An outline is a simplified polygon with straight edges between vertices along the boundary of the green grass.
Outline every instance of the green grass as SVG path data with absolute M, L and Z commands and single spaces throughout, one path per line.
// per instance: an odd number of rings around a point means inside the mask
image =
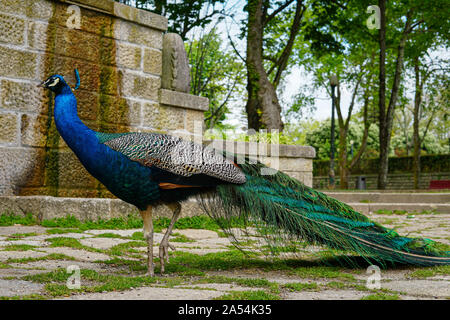
M 0 269 L 8 269 L 13 267 L 5 263 L 1 262 L 0 263 Z
M 390 225 L 394 224 L 398 222 L 398 219 L 397 218 L 387 219 L 386 218 L 381 221 L 379 222 L 382 223 L 384 225 Z
M 96 261 L 94 262 L 106 264 L 112 266 L 112 267 L 125 266 L 129 268 L 130 272 L 134 272 L 139 271 L 143 272 L 147 270 L 147 267 L 144 261 L 131 260 L 127 259 L 114 257 L 108 260 L 100 261 Z
M 258 269 L 266 271 L 272 271 L 276 270 L 285 271 L 292 275 L 296 275 L 305 278 L 319 279 L 320 278 L 328 278 L 339 279 L 347 281 L 354 281 L 355 279 L 353 275 L 339 271 L 338 267 L 331 267 L 321 266 L 317 263 L 294 259 L 276 259 L 268 260 L 255 256 L 247 255 L 237 249 L 229 250 L 230 251 L 210 253 L 203 255 L 199 255 L 187 252 L 177 251 L 169 253 L 170 257 L 170 261 L 166 266 L 166 273 L 187 276 L 203 276 L 206 271 L 218 271 L 252 269 Z M 145 259 L 133 260 L 116 257 L 105 261 L 98 261 L 106 264 L 127 266 L 132 271 L 142 271 L 146 270 Z M 113 255 L 122 257 L 130 253 L 135 253 L 133 247 L 146 246 L 145 242 L 138 241 L 121 244 L 111 248 L 108 253 Z M 155 272 L 159 272 L 159 259 L 155 258 L 156 265 Z M 244 284 L 241 279 L 239 284 Z
M 12 244 L 4 247 L 4 251 L 25 251 L 32 250 L 38 247 L 36 247 L 36 246 L 24 244 L 16 245 L 18 244 Z
M 74 233 L 82 233 L 83 231 L 79 229 L 75 228 L 53 228 L 46 230 L 47 235 L 48 234 L 57 234 Z
M 253 255 L 248 255 L 237 249 L 233 249 L 228 251 L 222 252 L 209 253 L 204 255 L 199 255 L 187 252 L 178 251 L 170 253 L 170 263 L 166 265 L 166 273 L 176 273 L 182 275 L 202 275 L 206 271 L 221 271 L 232 270 L 255 269 L 266 271 L 284 271 L 290 274 L 309 279 L 319 279 L 323 278 L 330 279 L 335 279 L 353 282 L 356 280 L 352 274 L 343 272 L 338 267 L 322 266 L 315 262 L 309 262 L 304 260 L 292 259 L 282 259 L 274 258 L 269 260 Z M 156 273 L 159 267 L 157 263 Z
M 240 251 L 235 249 L 223 252 L 209 253 L 202 256 L 186 252 L 173 252 L 170 262 L 166 267 L 167 272 L 185 272 L 189 269 L 193 271 L 197 271 L 201 272 L 205 270 L 226 270 L 244 268 L 264 264 L 264 262 L 250 258 Z
M 147 276 L 137 277 L 115 276 L 103 276 L 100 281 L 103 283 L 94 287 L 89 291 L 93 292 L 114 291 L 120 291 L 128 289 L 132 287 L 139 287 L 155 283 L 158 281 L 157 278 L 152 278 Z
M 50 247 L 69 247 L 79 249 L 83 249 L 84 246 L 80 243 L 78 239 L 67 237 L 53 237 L 55 238 L 50 238 L 46 239 L 46 241 L 51 243 Z
M 201 283 L 232 283 L 249 287 L 265 288 L 269 290 L 245 291 L 235 293 L 231 293 L 218 298 L 220 299 L 231 300 L 279 300 L 279 295 L 278 284 L 262 279 L 231 278 L 219 276 L 206 277 L 195 280 L 190 277 L 178 277 L 176 276 L 166 277 L 129 276 L 102 274 L 93 270 L 82 269 L 80 274 L 82 287 L 79 289 L 69 289 L 66 285 L 67 280 L 71 274 L 67 273 L 65 269 L 61 268 L 52 271 L 23 277 L 23 280 L 46 284 L 45 285 L 46 296 L 56 297 L 61 296 L 68 296 L 72 294 L 81 293 L 120 291 L 138 287 L 147 286 L 157 284 L 164 287 L 171 287 L 188 282 L 192 284 Z
M 317 283 L 302 283 L 299 282 L 295 283 L 289 283 L 282 286 L 289 291 L 318 291 L 319 289 L 319 285 L 318 287 Z
M 129 239 L 136 240 L 144 240 L 143 232 L 135 232 L 129 237 L 128 237 Z
M 31 275 L 29 275 L 22 277 L 23 280 L 36 282 L 41 283 L 63 282 L 67 281 L 68 278 L 71 274 L 66 271 L 65 269 L 60 268 L 50 272 Z
M 38 257 L 34 258 L 33 257 L 23 258 L 10 258 L 5 262 L 10 263 L 26 263 L 38 261 L 49 260 L 75 260 L 75 258 L 62 254 L 53 253 L 42 257 Z
M 175 223 L 174 228 L 177 229 L 197 229 L 218 230 L 219 227 L 213 220 L 206 216 L 195 216 L 193 217 L 187 217 L 181 218 Z M 168 227 L 170 223 L 170 218 L 161 217 L 154 222 L 155 229 L 163 229 Z
M 399 215 L 403 215 L 410 214 L 407 211 L 403 210 L 391 210 L 382 209 L 375 211 L 375 214 L 390 215 L 395 215 L 393 214 Z
M 31 233 L 15 233 L 8 236 L 7 239 L 9 241 L 13 240 L 17 240 L 22 239 L 26 237 L 35 236 L 38 234 L 33 232 Z
M 221 230 L 219 225 L 214 220 L 209 217 L 205 215 L 198 215 L 200 216 L 185 217 L 178 219 L 174 226 L 174 229 L 204 229 L 218 232 L 217 231 Z M 155 232 L 161 232 L 161 230 L 166 228 L 169 226 L 170 220 L 169 218 L 162 217 L 155 220 L 154 223 Z M 231 227 L 244 227 L 248 224 L 242 219 L 231 219 Z
M 115 238 L 124 239 L 124 237 L 120 235 L 113 233 L 101 233 L 103 234 L 99 234 L 94 237 L 101 238 Z
M 139 251 L 132 248 L 141 247 L 145 247 L 147 246 L 146 242 L 142 241 L 131 241 L 123 243 L 114 246 L 110 248 L 107 252 L 109 255 L 118 256 L 126 255 L 132 253 L 138 253 L 142 251 Z
M 166 264 L 166 273 L 170 274 L 174 273 L 179 275 L 190 276 L 204 276 L 204 271 L 213 270 L 215 271 L 222 270 L 241 269 L 259 266 L 268 266 L 271 262 L 251 258 L 245 255 L 241 251 L 235 250 L 225 251 L 227 252 L 210 253 L 203 255 L 198 255 L 191 253 L 179 251 L 174 252 L 170 252 L 170 263 Z M 102 262 L 107 264 L 118 265 L 127 265 L 132 271 L 146 270 L 144 258 L 139 261 L 118 258 L 114 258 Z M 146 246 L 145 242 L 141 242 L 133 245 L 122 244 L 111 248 L 110 254 L 122 256 L 130 251 L 130 247 L 143 245 Z M 155 268 L 156 274 L 161 270 L 158 262 Z M 160 261 L 156 257 L 155 262 Z
M 327 287 L 333 289 L 337 289 L 341 290 L 346 289 L 350 286 L 346 283 L 337 281 L 331 281 L 326 284 Z
M 238 291 L 223 295 L 214 299 L 215 300 L 280 300 L 280 297 L 277 295 L 269 293 L 265 291 L 261 290 L 253 291 Z
M 280 294 L 279 284 L 275 283 L 276 282 L 271 282 L 265 279 L 250 279 L 234 278 L 234 282 L 237 284 L 244 286 L 251 287 L 264 288 L 268 289 L 270 293 L 276 294 Z
M 188 243 L 194 242 L 196 241 L 182 234 L 178 233 L 172 233 L 173 238 L 170 239 L 171 242 L 175 242 Z
M 42 220 L 40 223 L 31 213 L 26 215 L 19 215 L 8 213 L 4 213 L 0 215 L 0 226 L 11 226 L 17 224 L 28 226 L 33 225 L 39 225 L 50 228 L 55 228 L 54 231 L 48 231 L 48 233 L 55 233 L 82 232 L 91 229 L 135 229 L 144 227 L 141 217 L 134 214 L 130 214 L 125 217 L 115 218 L 107 220 L 100 219 L 96 221 L 81 221 L 71 215 L 65 217 Z M 174 229 L 205 229 L 220 232 L 221 228 L 216 221 L 205 215 L 180 218 L 175 224 Z M 169 226 L 170 218 L 162 217 L 154 220 L 154 226 L 155 232 L 159 232 Z M 232 219 L 231 223 L 231 227 L 243 227 L 248 226 L 248 223 L 242 219 Z
M 47 294 L 48 295 L 52 297 L 65 296 L 69 296 L 73 293 L 75 293 L 84 292 L 81 290 L 69 289 L 66 284 L 51 283 L 47 283 L 44 288 Z
M 219 230 L 217 231 L 216 231 L 218 235 L 218 237 L 222 238 L 226 238 L 229 236 L 224 232 Z
M 16 296 L 0 296 L 0 300 L 43 300 L 48 299 L 44 296 L 39 294 L 28 294 L 30 295 Z
M 380 293 L 376 293 L 374 294 L 368 295 L 360 299 L 363 300 L 400 300 L 400 298 L 398 294 L 392 294 Z
M 318 266 L 313 268 L 309 267 L 302 267 L 294 269 L 293 272 L 294 274 L 303 278 L 320 279 L 320 278 L 333 279 L 339 279 L 349 281 L 356 281 L 355 277 L 351 274 L 345 273 L 341 271 L 338 267 Z
M 51 243 L 49 247 L 69 247 L 71 248 L 84 250 L 94 252 L 103 252 L 103 250 L 98 249 L 82 245 L 78 239 L 67 237 L 53 237 L 55 238 L 50 238 L 46 239 L 46 241 Z
M 445 265 L 447 266 L 437 266 L 419 269 L 412 272 L 408 274 L 408 277 L 413 278 L 423 278 L 432 277 L 438 275 L 450 275 L 450 265 Z
M 260 247 L 264 250 L 261 251 L 265 254 L 278 255 L 279 255 L 283 253 L 294 253 L 299 252 L 305 247 L 302 243 L 297 245 L 276 246 L 274 246 L 264 245 Z M 238 243 L 241 244 L 241 242 Z
M 50 272 L 26 276 L 22 278 L 23 280 L 46 284 L 45 286 L 46 294 L 53 297 L 62 296 L 67 296 L 76 293 L 84 292 L 85 293 L 119 291 L 127 290 L 127 289 L 146 286 L 158 283 L 163 285 L 172 286 L 180 284 L 183 280 L 177 277 L 171 278 L 164 278 L 141 276 L 124 276 L 118 275 L 102 274 L 94 270 L 84 269 L 80 269 L 81 289 L 71 289 L 67 288 L 66 283 L 71 274 L 72 273 L 67 273 L 65 269 L 60 268 Z
M 272 293 L 279 293 L 279 286 L 277 283 L 268 281 L 267 279 L 253 278 L 241 278 L 221 276 L 206 276 L 208 277 L 201 278 L 195 281 L 195 284 L 206 283 L 225 283 L 239 285 L 247 287 L 262 288 L 268 289 Z
M 37 221 L 30 212 L 24 216 L 25 215 L 17 215 L 9 213 L 3 213 L 0 217 L 0 226 L 14 226 L 12 225 L 18 224 L 26 226 L 35 225 L 37 224 Z
M 424 210 L 419 214 L 439 214 L 439 212 L 438 212 L 434 209 L 430 210 Z
M 405 215 L 409 216 L 414 215 L 425 215 L 434 214 L 438 214 L 440 213 L 435 210 L 424 210 L 420 212 L 409 212 L 405 210 L 389 210 L 381 209 L 374 212 L 375 214 L 386 215 Z
M 337 281 L 331 281 L 326 284 L 327 289 L 328 288 L 340 290 L 344 290 L 351 289 L 361 291 L 369 291 L 374 292 L 377 290 L 370 289 L 365 285 L 354 283 L 343 282 Z M 382 291 L 390 292 L 390 291 L 386 289 L 382 289 Z
M 141 228 L 143 227 L 143 223 L 141 218 L 135 215 L 129 215 L 126 217 L 115 218 L 108 220 L 100 219 L 96 221 L 81 221 L 73 216 L 69 216 L 60 218 L 56 218 L 48 220 L 42 220 L 41 225 L 45 227 L 58 228 L 76 228 L 83 231 L 93 229 L 128 229 Z

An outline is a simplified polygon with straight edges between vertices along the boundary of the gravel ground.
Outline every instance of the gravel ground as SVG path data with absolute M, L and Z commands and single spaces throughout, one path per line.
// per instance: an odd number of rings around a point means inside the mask
M 79 233 L 47 234 L 48 228 L 37 226 L 16 226 L 0 227 L 0 298 L 31 298 L 84 300 L 85 299 L 147 299 L 151 300 L 212 299 L 228 294 L 263 290 L 270 293 L 270 288 L 248 285 L 244 282 L 236 283 L 228 283 L 221 281 L 202 283 L 202 277 L 224 277 L 238 279 L 265 279 L 279 288 L 275 295 L 284 300 L 325 300 L 329 299 L 356 300 L 375 294 L 383 294 L 407 300 L 436 299 L 450 299 L 450 275 L 447 270 L 429 275 L 417 275 L 418 268 L 405 268 L 381 270 L 379 290 L 372 291 L 366 290 L 366 282 L 370 274 L 363 269 L 342 269 L 338 270 L 352 276 L 354 280 L 338 279 L 331 275 L 314 276 L 296 274 L 294 270 L 279 270 L 271 271 L 255 268 L 248 269 L 234 268 L 227 270 L 205 270 L 203 276 L 182 278 L 174 286 L 157 282 L 136 287 L 121 288 L 99 292 L 87 292 L 71 291 L 50 295 L 47 287 L 51 280 L 42 282 L 27 277 L 67 268 L 74 265 L 80 268 L 92 270 L 104 275 L 143 276 L 144 271 L 132 270 L 126 265 L 105 263 L 105 261 L 118 256 L 112 256 L 110 250 L 136 240 L 131 238 L 138 229 L 122 230 L 89 230 Z M 450 244 L 450 215 L 436 214 L 410 216 L 404 215 L 371 215 L 370 218 L 387 226 L 395 228 L 401 234 L 406 234 L 434 239 L 443 243 Z M 186 229 L 174 231 L 174 238 L 182 236 L 192 242 L 171 242 L 177 248 L 177 252 L 188 252 L 201 256 L 210 253 L 229 251 L 232 246 L 227 238 L 221 237 L 215 231 Z M 134 251 L 130 251 L 126 257 L 119 257 L 145 266 L 145 247 L 136 247 Z M 81 247 L 55 246 L 48 238 L 63 237 L 77 240 Z M 301 289 L 289 289 L 289 285 L 300 284 L 314 286 Z M 164 234 L 159 233 L 154 235 L 156 246 Z M 306 247 L 304 252 L 317 252 L 317 247 Z M 163 279 L 180 276 L 172 273 L 161 277 Z M 81 277 L 80 281 L 82 286 L 92 284 Z M 155 245 L 155 256 L 158 251 Z

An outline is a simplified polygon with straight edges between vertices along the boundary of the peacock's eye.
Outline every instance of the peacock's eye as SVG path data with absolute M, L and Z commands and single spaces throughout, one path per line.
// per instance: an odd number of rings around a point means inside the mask
M 56 77 L 55 78 L 51 78 L 49 79 L 47 84 L 46 85 L 47 87 L 51 87 L 55 86 L 59 83 L 60 79 Z

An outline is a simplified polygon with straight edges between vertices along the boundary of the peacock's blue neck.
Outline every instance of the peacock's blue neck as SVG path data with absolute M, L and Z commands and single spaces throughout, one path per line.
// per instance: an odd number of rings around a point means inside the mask
M 98 143 L 94 132 L 85 125 L 79 118 L 77 112 L 77 101 L 69 86 L 65 85 L 55 96 L 54 116 L 57 129 L 60 134 L 68 146 L 79 156 L 86 148 L 92 147 Z

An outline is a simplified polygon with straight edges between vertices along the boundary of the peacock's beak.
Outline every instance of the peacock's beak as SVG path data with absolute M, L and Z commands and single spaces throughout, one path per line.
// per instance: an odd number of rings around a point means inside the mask
M 38 87 L 45 87 L 45 81 L 42 81 L 41 83 L 36 86 Z

